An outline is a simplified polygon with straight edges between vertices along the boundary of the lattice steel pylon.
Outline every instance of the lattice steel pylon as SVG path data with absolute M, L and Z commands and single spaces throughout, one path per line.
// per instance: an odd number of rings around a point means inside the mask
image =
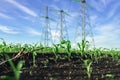
M 89 43 L 94 49 L 95 47 L 95 45 L 93 35 L 92 27 L 90 22 L 90 18 L 88 12 L 87 4 L 88 5 L 87 3 L 86 5 L 86 0 L 73 0 L 81 3 L 80 7 L 81 5 L 80 13 L 78 19 L 79 17 L 77 28 L 76 26 L 75 37 L 75 42 L 78 42 L 81 38 L 81 42 L 82 40 L 89 41 Z
M 59 40 L 61 41 L 63 39 L 68 40 L 69 39 L 68 34 L 67 28 L 66 24 L 65 15 L 70 16 L 70 15 L 63 10 L 55 10 L 53 11 L 59 12 L 59 20 L 57 26 L 57 31 L 59 31 Z
M 40 16 L 40 17 L 45 19 L 45 25 L 43 29 L 43 37 L 44 45 L 47 46 L 51 45 L 52 41 L 52 38 L 50 25 L 49 21 L 53 19 L 49 18 L 48 13 L 49 9 L 48 11 L 48 6 L 46 6 L 46 15 L 44 16 Z

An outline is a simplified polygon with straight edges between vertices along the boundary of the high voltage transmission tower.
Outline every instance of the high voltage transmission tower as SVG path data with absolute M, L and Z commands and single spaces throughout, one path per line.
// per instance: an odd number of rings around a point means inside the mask
M 80 2 L 81 3 L 81 7 L 80 11 L 79 20 L 77 21 L 79 21 L 77 26 L 76 29 L 75 33 L 76 37 L 75 35 L 75 40 L 79 41 L 76 39 L 80 38 L 81 40 L 90 41 L 88 42 L 92 45 L 91 46 L 95 47 L 95 45 L 94 41 L 92 28 L 90 22 L 90 17 L 89 16 L 87 7 L 90 5 L 86 3 L 86 0 L 75 0 L 73 1 Z M 81 35 L 81 36 L 80 37 L 80 35 Z
M 49 9 L 48 11 L 48 7 L 47 5 L 45 11 L 46 9 L 46 15 L 44 16 L 40 16 L 40 17 L 45 19 L 45 25 L 43 29 L 43 37 L 44 45 L 47 46 L 51 45 L 52 41 L 52 38 L 50 24 L 49 22 L 50 20 L 55 21 L 53 19 L 49 18 L 48 13 Z
M 68 13 L 63 10 L 54 10 L 55 12 L 59 12 L 59 21 L 57 25 L 57 32 L 58 30 L 60 34 L 58 35 L 60 35 L 59 38 L 60 42 L 63 38 L 64 39 L 68 40 L 68 33 L 66 24 L 65 15 L 70 16 Z

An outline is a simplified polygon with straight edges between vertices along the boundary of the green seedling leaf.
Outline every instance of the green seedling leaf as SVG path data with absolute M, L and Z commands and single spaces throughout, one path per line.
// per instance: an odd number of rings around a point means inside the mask
M 58 53 L 59 50 L 58 49 L 59 45 L 57 45 L 53 44 L 54 48 L 54 53 Z
M 90 60 L 84 60 L 85 67 L 86 66 L 93 64 L 92 63 L 92 61 Z
M 35 52 L 33 52 L 33 66 L 36 67 L 36 65 L 35 62 L 36 64 L 36 59 L 37 53 Z
M 37 53 L 35 52 L 33 52 L 33 56 L 37 56 Z
M 81 51 L 81 47 L 80 43 L 77 43 L 78 46 Z
M 13 70 L 15 78 L 15 79 L 12 80 L 19 80 L 20 75 L 20 71 L 22 67 L 23 63 L 20 61 L 17 65 L 17 66 L 16 68 L 13 62 L 7 54 L 5 54 L 5 57 L 8 61 L 10 65 L 12 70 Z M 7 77 L 5 78 L 9 78 L 11 77 Z
M 15 75 L 16 73 L 16 78 L 19 79 L 20 75 L 20 70 L 21 70 L 23 65 L 23 61 L 20 61 L 17 65 L 17 69 Z
M 3 41 L 3 45 L 6 46 L 7 45 L 5 41 Z
M 70 41 L 68 40 L 66 43 L 67 48 L 67 52 L 70 53 L 71 45 Z
M 13 64 L 12 60 L 10 60 L 10 57 L 6 54 L 4 54 L 6 59 L 6 61 L 7 59 L 13 71 L 15 72 L 16 70 L 14 63 Z
M 114 78 L 114 75 L 112 74 L 106 74 L 105 76 L 110 78 Z
M 10 76 L 0 76 L 1 79 L 4 80 L 14 80 L 16 79 Z
M 91 76 L 92 70 L 91 66 L 92 62 L 91 60 L 84 60 L 84 67 L 86 67 L 87 72 L 86 72 L 88 76 L 89 79 Z
M 66 42 L 63 38 L 61 41 L 61 44 L 65 44 Z
M 20 61 L 17 65 L 17 69 L 19 72 L 22 68 L 24 61 Z
M 4 39 L 2 38 L 0 38 L 3 42 L 2 42 L 5 47 L 7 45 Z

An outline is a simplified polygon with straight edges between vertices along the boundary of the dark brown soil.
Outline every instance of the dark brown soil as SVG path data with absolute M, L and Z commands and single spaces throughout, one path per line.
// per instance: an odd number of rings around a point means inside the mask
M 21 72 L 20 80 L 120 80 L 120 63 L 116 61 L 113 61 L 111 57 L 100 57 L 102 58 L 98 59 L 98 62 L 95 62 L 93 59 L 92 65 L 92 67 L 91 65 L 93 72 L 92 70 L 91 78 L 88 78 L 87 74 L 86 73 L 86 69 L 83 65 L 83 59 L 82 57 L 81 59 L 79 54 L 72 54 L 70 58 L 71 59 L 68 59 L 64 57 L 65 55 L 68 56 L 64 53 L 59 53 L 60 57 L 56 60 L 55 59 L 55 55 L 52 53 L 41 54 L 37 54 L 36 59 L 36 66 L 33 66 L 33 62 L 32 55 L 31 53 L 27 54 L 26 54 L 13 62 L 16 64 L 17 64 L 17 62 L 21 60 L 25 60 L 25 63 Z M 12 70 L 10 68 L 8 63 L 4 63 L 6 64 L 0 66 L 0 76 L 3 75 L 9 75 L 13 76 Z M 110 74 L 114 75 L 114 79 L 110 78 L 105 75 Z M 2 57 L 0 57 L 0 60 L 2 61 L 5 59 Z M 89 59 L 91 58 L 84 58 L 84 60 Z M 9 55 L 12 57 L 13 55 L 14 54 Z

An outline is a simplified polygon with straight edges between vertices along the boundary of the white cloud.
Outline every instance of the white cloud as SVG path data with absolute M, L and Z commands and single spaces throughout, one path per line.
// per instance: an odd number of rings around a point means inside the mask
M 37 36 L 41 36 L 42 33 L 32 28 L 28 28 L 27 31 L 30 35 Z
M 60 39 L 60 35 L 59 31 L 53 30 L 51 32 L 53 42 L 54 41 L 59 40 Z
M 96 28 L 96 31 L 99 32 L 99 35 L 95 35 L 94 39 L 95 37 L 95 40 L 96 46 L 99 47 L 114 48 L 120 48 L 120 46 L 117 45 L 120 44 L 119 40 L 120 40 L 119 36 L 120 34 L 120 28 L 117 28 L 118 26 L 111 24 L 108 25 L 107 23 L 106 25 L 102 25 Z
M 70 12 L 70 13 L 72 17 L 76 17 L 81 16 L 80 12 Z
M 54 6 L 53 4 L 49 6 L 52 8 L 58 10 L 60 10 L 60 8 L 55 5 Z
M 94 5 L 90 5 L 98 11 L 98 12 L 102 12 L 104 10 L 105 6 L 104 7 L 103 2 L 99 1 L 95 0 L 97 1 L 94 0 L 91 0 L 91 4 L 92 4 Z
M 114 0 L 101 0 L 102 3 L 106 8 L 107 6 L 108 5 Z
M 110 18 L 115 15 L 115 13 L 120 6 L 120 3 L 117 3 L 113 5 L 108 14 L 108 18 Z
M 0 12 L 0 17 L 7 19 L 10 19 L 13 18 L 5 14 L 1 13 Z
M 120 49 L 120 45 L 119 47 L 120 41 L 120 35 L 119 37 L 120 33 L 120 29 L 118 25 L 110 24 L 105 24 L 107 25 L 102 25 L 95 28 L 96 31 L 95 32 L 99 33 L 96 35 L 94 35 L 95 46 L 97 48 L 101 48 L 99 47 L 105 48 L 109 48 L 109 49 L 113 48 L 117 48 Z M 77 46 L 77 42 L 81 42 L 81 37 L 80 37 L 76 38 L 76 39 L 72 41 L 73 48 Z M 93 47 L 94 45 L 92 41 L 92 37 L 88 36 L 86 38 L 90 43 L 91 47 Z
M 22 5 L 14 0 L 4 0 L 7 1 L 9 3 L 10 3 L 24 12 L 30 15 L 35 17 L 38 16 L 36 13 L 25 6 Z
M 118 8 L 119 10 L 120 4 L 120 3 L 116 1 L 117 2 L 113 2 L 113 0 L 102 0 L 96 1 L 98 0 L 94 1 L 96 0 L 91 0 L 91 2 L 90 3 L 94 5 L 90 5 L 95 9 L 97 9 L 95 10 L 99 12 L 102 14 L 99 14 L 104 16 L 104 14 L 108 15 L 105 17 L 108 19 L 114 16 L 117 10 Z M 110 9 L 107 8 L 110 7 Z M 113 6 L 110 6 L 111 5 Z M 107 11 L 107 12 L 106 13 L 106 11 Z
M 6 26 L 0 25 L 0 31 L 1 31 L 5 33 L 14 34 L 18 34 L 19 32 L 12 30 L 14 29 L 9 28 Z
M 96 15 L 92 15 L 91 17 L 90 15 L 90 20 L 93 21 L 94 19 L 94 21 L 99 17 Z

